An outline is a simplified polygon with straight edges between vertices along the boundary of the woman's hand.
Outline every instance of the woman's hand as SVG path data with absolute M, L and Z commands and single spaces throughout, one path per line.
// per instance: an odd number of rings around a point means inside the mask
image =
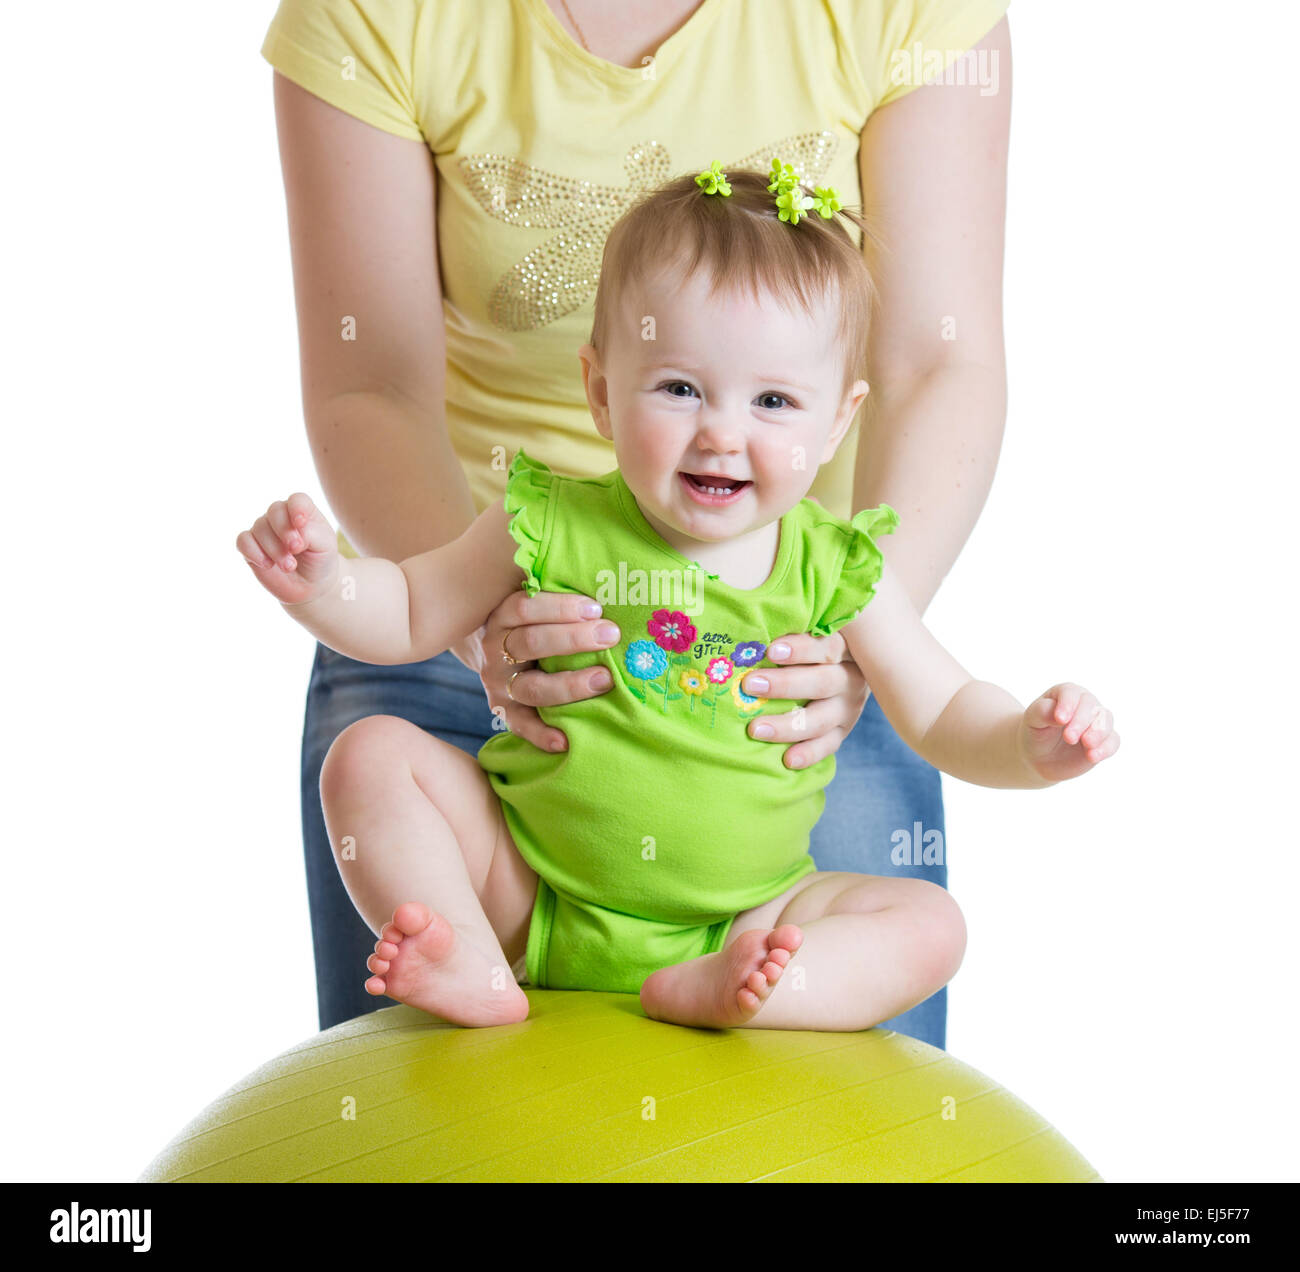
M 559 751 L 568 748 L 564 732 L 546 725 L 535 709 L 537 705 L 554 705 L 587 699 L 608 691 L 612 684 L 607 667 L 597 666 L 548 673 L 532 665 L 539 658 L 600 650 L 616 643 L 620 637 L 618 626 L 598 616 L 600 607 L 590 598 L 572 594 L 540 592 L 530 599 L 521 589 L 504 600 L 478 630 L 451 648 L 459 660 L 481 677 L 491 708 L 502 707 L 509 730 L 544 750 Z M 516 663 L 511 664 L 502 657 L 503 642 Z M 597 616 L 584 616 L 582 606 L 592 606 Z M 601 627 L 612 629 L 608 639 L 600 638 Z
M 761 715 L 747 726 L 750 737 L 788 744 L 783 760 L 786 768 L 803 769 L 836 752 L 858 720 L 871 693 L 861 672 L 849 654 L 843 637 L 837 633 L 823 638 L 803 633 L 784 636 L 767 647 L 767 660 L 788 664 L 780 668 L 758 668 L 748 673 L 741 682 L 741 690 L 753 696 L 808 701 L 806 706 L 780 715 Z M 788 654 L 780 652 L 782 644 L 788 648 Z

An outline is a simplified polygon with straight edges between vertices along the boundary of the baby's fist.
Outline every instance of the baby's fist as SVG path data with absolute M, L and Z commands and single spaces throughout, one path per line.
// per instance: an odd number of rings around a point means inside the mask
M 311 600 L 325 592 L 332 584 L 339 567 L 335 532 L 307 495 L 297 491 L 285 501 L 274 502 L 249 530 L 244 530 L 237 536 L 236 546 L 264 587 L 281 602 L 295 604 Z
M 1020 740 L 1022 752 L 1031 769 L 1049 781 L 1069 780 L 1089 770 L 1118 749 L 1120 738 L 1114 730 L 1112 713 L 1101 705 L 1093 695 L 1077 684 L 1066 682 L 1053 686 L 1027 708 L 1021 723 Z

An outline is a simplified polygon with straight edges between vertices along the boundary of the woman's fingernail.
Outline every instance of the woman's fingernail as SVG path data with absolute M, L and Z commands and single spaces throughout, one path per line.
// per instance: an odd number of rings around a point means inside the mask
M 596 629 L 596 637 L 603 644 L 611 644 L 617 640 L 619 636 L 619 629 L 614 625 L 610 623 L 603 623 Z
M 594 690 L 604 690 L 610 688 L 611 680 L 609 672 L 605 669 L 601 669 L 594 673 L 589 680 L 590 687 Z
M 553 752 L 563 751 L 566 747 L 562 739 L 553 739 L 549 744 L 549 749 Z
M 744 685 L 745 691 L 752 694 L 766 694 L 770 688 L 769 682 L 765 677 L 759 676 L 751 676 L 745 680 Z
M 580 613 L 583 618 L 594 618 L 599 617 L 602 611 L 602 607 L 599 603 L 593 602 L 586 602 L 580 606 Z
M 791 651 L 789 646 L 784 643 L 778 643 L 770 646 L 769 653 L 773 659 L 780 659 L 789 657 Z
M 769 724 L 757 724 L 753 731 L 753 737 L 764 739 L 771 738 L 774 734 L 773 727 Z

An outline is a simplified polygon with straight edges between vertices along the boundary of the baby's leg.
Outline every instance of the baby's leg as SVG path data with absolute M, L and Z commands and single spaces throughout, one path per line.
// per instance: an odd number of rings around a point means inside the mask
M 850 872 L 813 872 L 772 901 L 737 915 L 722 951 L 666 968 L 647 978 L 641 990 L 641 1003 L 651 1017 L 697 1027 L 751 1027 L 837 1031 L 864 1030 L 923 1001 L 952 979 L 963 958 L 967 933 L 960 910 L 945 889 L 923 880 L 862 875 Z
M 399 717 L 379 715 L 359 720 L 338 735 L 324 760 L 320 782 L 325 821 L 344 885 L 361 915 L 380 938 L 367 965 L 374 974 L 365 987 L 461 1025 L 494 1025 L 526 1019 L 529 1004 L 509 969 L 524 951 L 538 877 L 519 855 L 507 829 L 497 797 L 474 758 Z

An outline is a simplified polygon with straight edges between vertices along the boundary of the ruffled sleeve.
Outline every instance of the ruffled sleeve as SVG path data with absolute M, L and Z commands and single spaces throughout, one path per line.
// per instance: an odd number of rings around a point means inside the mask
M 892 533 L 899 523 L 898 513 L 886 503 L 876 508 L 864 510 L 853 516 L 850 523 L 855 531 L 849 543 L 837 583 L 822 618 L 809 629 L 812 634 L 822 636 L 832 634 L 858 616 L 872 597 L 883 570 L 883 555 L 873 539 L 877 536 Z
M 521 447 L 517 452 L 508 470 L 504 501 L 505 512 L 510 515 L 509 530 L 518 545 L 513 559 L 526 576 L 522 586 L 531 598 L 542 589 L 541 577 L 547 538 L 549 505 L 552 487 L 552 473 L 546 465 L 527 456 Z

